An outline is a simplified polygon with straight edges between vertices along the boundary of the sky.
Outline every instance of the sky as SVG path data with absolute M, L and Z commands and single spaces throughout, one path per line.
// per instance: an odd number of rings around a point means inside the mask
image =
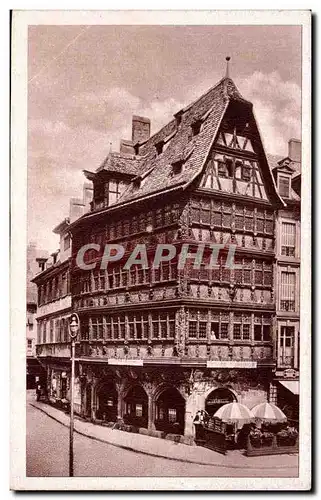
M 290 138 L 301 138 L 301 32 L 298 26 L 49 26 L 29 26 L 28 47 L 28 241 L 35 241 L 39 248 L 53 252 L 59 247 L 58 236 L 52 233 L 52 229 L 69 214 L 69 201 L 71 197 L 81 197 L 85 179 L 82 170 L 96 170 L 110 151 L 119 151 L 119 140 L 131 138 L 131 120 L 133 114 L 150 117 L 152 133 L 172 119 L 174 113 L 194 100 L 220 80 L 225 74 L 225 56 L 231 56 L 230 75 L 243 96 L 252 102 L 266 152 L 287 156 L 287 143 Z

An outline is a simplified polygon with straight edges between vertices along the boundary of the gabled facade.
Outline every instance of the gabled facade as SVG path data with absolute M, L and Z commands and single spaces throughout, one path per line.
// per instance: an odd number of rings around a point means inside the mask
M 37 380 L 42 375 L 42 370 L 36 358 L 36 324 L 37 302 L 37 286 L 30 280 L 42 269 L 43 269 L 48 258 L 47 252 L 38 251 L 36 244 L 31 242 L 27 248 L 27 260 L 26 305 L 26 385 L 27 389 L 35 388 Z
M 59 236 L 59 249 L 52 254 L 40 271 L 32 280 L 37 286 L 38 294 L 36 356 L 46 373 L 45 379 L 40 382 L 46 385 L 47 393 L 50 401 L 58 405 L 69 398 L 70 370 L 70 343 L 68 328 L 68 320 L 71 310 L 70 275 L 71 249 L 71 237 L 69 229 L 70 224 L 90 208 L 92 189 L 91 185 L 85 184 L 82 199 L 71 198 L 70 203 L 69 217 L 65 218 L 52 231 Z
M 300 210 L 301 202 L 301 142 L 293 138 L 289 142 L 288 157 L 279 160 L 272 170 L 279 192 L 287 206 L 278 211 L 276 229 L 276 257 L 277 261 L 276 274 L 276 328 L 277 336 L 275 397 L 278 404 L 285 411 L 289 418 L 297 422 L 299 418 L 299 396 L 300 332 L 300 247 L 301 235 L 300 220 L 301 214 Z
M 276 211 L 285 205 L 277 193 L 275 181 L 271 173 L 250 103 L 243 98 L 230 78 L 225 78 L 196 101 L 177 113 L 172 121 L 150 138 L 148 120 L 140 118 L 141 133 L 137 138 L 134 130 L 132 140 L 123 142 L 123 149 L 118 155 L 113 152 L 96 172 L 84 172 L 93 183 L 94 193 L 91 211 L 68 226 L 72 237 L 72 251 L 70 268 L 72 309 L 80 315 L 81 330 L 76 349 L 81 404 L 79 410 L 83 416 L 96 421 L 115 421 L 117 416 L 134 425 L 148 428 L 150 433 L 169 432 L 184 435 L 187 441 L 193 437 L 193 419 L 197 410 L 205 409 L 212 414 L 225 402 L 237 400 L 250 407 L 269 398 L 276 364 L 277 342 L 275 335 L 276 301 L 274 276 Z M 118 244 L 125 248 L 123 258 L 100 269 L 105 244 Z M 147 265 L 136 264 L 127 269 L 123 265 L 138 245 L 146 245 Z M 175 257 L 170 260 L 163 259 L 159 267 L 154 266 L 155 250 L 160 243 L 175 246 Z M 220 245 L 217 267 L 208 269 L 212 244 Z M 88 245 L 84 260 L 88 269 L 78 266 L 77 257 L 84 245 Z M 200 268 L 193 265 L 200 244 L 205 247 Z M 184 267 L 176 265 L 183 248 L 188 253 Z M 231 247 L 237 268 L 226 266 Z

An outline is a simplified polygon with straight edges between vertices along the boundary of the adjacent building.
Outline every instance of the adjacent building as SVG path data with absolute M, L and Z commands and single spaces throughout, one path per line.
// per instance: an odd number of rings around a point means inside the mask
M 276 348 L 275 398 L 277 403 L 285 412 L 290 419 L 297 423 L 299 419 L 299 380 L 300 326 L 300 237 L 301 173 L 301 141 L 292 138 L 288 144 L 288 156 L 280 159 L 274 164 L 272 170 L 279 194 L 287 205 L 278 211 L 276 230 L 276 257 L 277 261 L 276 274 L 276 339 L 277 343 Z
M 39 251 L 35 243 L 31 242 L 27 248 L 26 302 L 26 385 L 27 389 L 35 388 L 37 380 L 43 373 L 41 366 L 36 357 L 36 323 L 37 301 L 37 287 L 31 280 L 39 271 L 43 269 L 48 258 L 48 253 Z
M 69 217 L 64 219 L 52 231 L 59 236 L 59 249 L 53 253 L 43 269 L 35 277 L 33 281 L 38 287 L 37 334 L 37 344 L 36 348 L 37 358 L 46 372 L 47 393 L 50 401 L 58 405 L 67 401 L 69 396 L 70 362 L 70 352 L 68 326 L 68 319 L 71 312 L 70 273 L 71 245 L 71 237 L 68 226 L 89 209 L 92 196 L 92 187 L 88 183 L 84 185 L 83 199 L 71 198 L 70 203 L 70 212 Z

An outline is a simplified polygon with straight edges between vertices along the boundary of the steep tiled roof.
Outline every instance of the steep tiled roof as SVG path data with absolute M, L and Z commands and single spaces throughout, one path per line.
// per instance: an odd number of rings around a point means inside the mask
M 272 171 L 275 168 L 279 167 L 279 161 L 280 161 L 285 157 L 278 155 L 274 155 L 267 153 L 266 155 L 269 166 Z
M 95 171 L 98 172 L 104 170 L 112 172 L 122 173 L 132 175 L 137 175 L 141 172 L 143 164 L 142 159 L 138 156 L 122 155 L 121 153 L 111 152 L 106 158 L 99 168 Z
M 176 118 L 151 137 L 148 141 L 139 147 L 139 154 L 143 156 L 141 163 L 141 170 L 149 171 L 140 184 L 130 185 L 119 200 L 120 204 L 124 202 L 188 183 L 197 175 L 205 160 L 212 140 L 215 136 L 224 113 L 230 99 L 246 102 L 242 97 L 231 79 L 225 78 L 197 100 L 176 114 Z M 180 173 L 173 175 L 172 164 L 181 160 L 185 165 Z M 171 136 L 167 149 L 158 156 L 155 146 L 162 142 L 166 143 Z M 193 137 L 192 125 L 198 121 L 202 123 L 201 131 Z

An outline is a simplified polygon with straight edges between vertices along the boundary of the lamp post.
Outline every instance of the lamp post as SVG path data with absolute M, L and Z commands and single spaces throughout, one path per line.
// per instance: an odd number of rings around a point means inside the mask
M 79 317 L 77 313 L 72 313 L 69 319 L 69 333 L 71 340 L 71 369 L 70 392 L 70 429 L 69 452 L 69 476 L 73 477 L 74 473 L 73 460 L 73 442 L 74 420 L 74 389 L 75 367 L 75 341 L 79 331 L 80 323 Z

